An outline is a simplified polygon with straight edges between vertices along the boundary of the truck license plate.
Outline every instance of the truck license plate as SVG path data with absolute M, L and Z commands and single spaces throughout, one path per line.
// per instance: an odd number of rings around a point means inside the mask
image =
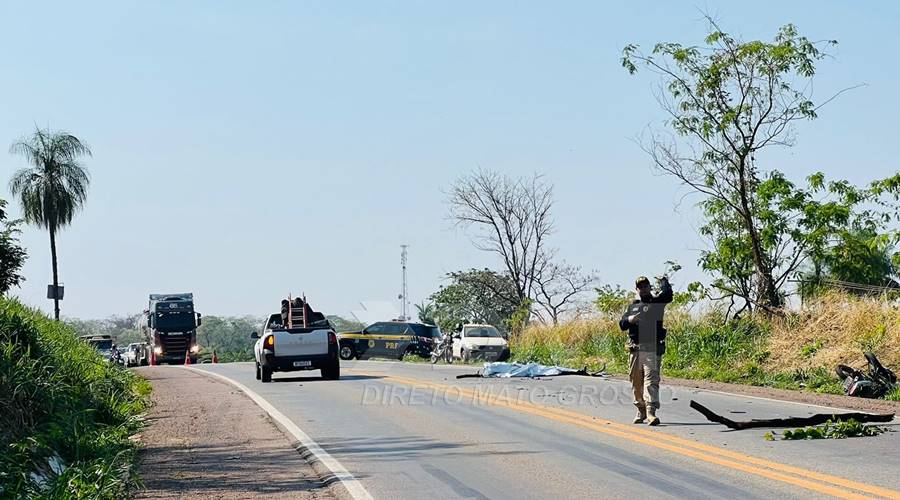
M 311 361 L 294 361 L 293 364 L 294 367 L 302 367 L 311 366 Z

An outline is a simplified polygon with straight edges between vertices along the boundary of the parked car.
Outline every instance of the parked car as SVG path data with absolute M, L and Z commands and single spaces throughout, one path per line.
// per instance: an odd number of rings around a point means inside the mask
M 137 343 L 131 343 L 127 346 L 123 357 L 124 357 L 125 366 L 129 367 L 134 366 L 145 366 L 149 363 L 147 342 L 139 342 Z
M 80 338 L 96 349 L 102 357 L 109 361 L 112 361 L 113 355 L 113 350 L 115 346 L 114 339 L 109 335 L 82 335 Z
M 429 358 L 436 343 L 442 335 L 438 326 L 415 322 L 393 321 L 385 321 L 373 323 L 361 331 L 347 332 L 338 334 L 341 359 L 348 360 L 356 358 L 363 359 L 374 357 L 401 359 L 408 355 L 417 355 L 424 358 Z
M 486 361 L 505 361 L 509 359 L 510 353 L 508 342 L 494 326 L 482 324 L 465 324 L 459 332 L 454 333 L 453 352 L 454 358 L 461 359 L 464 363 L 474 359 L 482 359 Z

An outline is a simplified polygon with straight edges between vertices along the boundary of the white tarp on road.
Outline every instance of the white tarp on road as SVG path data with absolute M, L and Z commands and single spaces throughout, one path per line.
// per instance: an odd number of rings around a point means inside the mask
M 557 376 L 566 373 L 577 373 L 580 371 L 574 369 L 556 366 L 547 366 L 536 363 L 521 364 L 517 363 L 495 362 L 493 363 L 485 363 L 482 372 L 482 376 L 486 378 L 501 378 L 524 377 L 532 378 L 546 376 Z

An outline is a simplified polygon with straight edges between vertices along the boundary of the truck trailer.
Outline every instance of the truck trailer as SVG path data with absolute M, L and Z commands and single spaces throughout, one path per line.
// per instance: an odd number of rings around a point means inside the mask
M 148 307 L 141 322 L 141 330 L 146 338 L 149 346 L 151 364 L 172 363 L 183 363 L 188 356 L 192 363 L 196 362 L 200 347 L 197 341 L 197 328 L 201 323 L 201 314 L 194 311 L 193 293 L 179 293 L 177 294 L 150 294 Z

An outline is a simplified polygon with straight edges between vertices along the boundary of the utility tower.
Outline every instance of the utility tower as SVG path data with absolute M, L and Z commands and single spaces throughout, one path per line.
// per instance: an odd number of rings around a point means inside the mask
M 401 255 L 402 277 L 401 292 L 398 298 L 401 300 L 401 320 L 407 321 L 410 319 L 408 309 L 409 303 L 408 298 L 407 275 L 407 250 L 410 245 L 404 244 L 401 247 Z

